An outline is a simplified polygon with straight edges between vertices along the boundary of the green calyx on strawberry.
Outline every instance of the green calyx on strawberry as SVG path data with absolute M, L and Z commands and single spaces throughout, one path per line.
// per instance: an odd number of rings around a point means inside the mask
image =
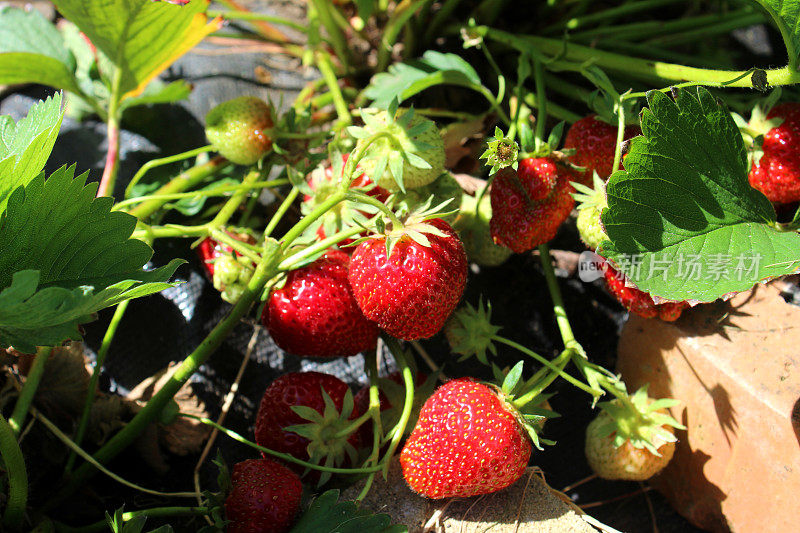
M 496 173 L 501 169 L 510 167 L 516 171 L 518 165 L 519 145 L 513 140 L 505 135 L 500 128 L 496 127 L 494 137 L 487 141 L 487 150 L 479 157 L 486 160 L 485 164 L 490 167 L 490 176 Z
M 452 224 L 456 217 L 464 195 L 461 186 L 449 172 L 444 172 L 430 184 L 404 192 L 400 191 L 394 192 L 388 202 L 401 218 L 421 209 L 426 205 L 440 205 L 445 204 L 450 214 L 442 214 L 441 218 Z
M 492 386 L 477 382 L 470 378 L 461 378 L 444 383 L 423 405 L 416 426 L 400 454 L 400 461 L 404 477 L 410 488 L 422 496 L 434 499 L 453 497 L 467 497 L 495 492 L 511 485 L 519 479 L 525 471 L 532 452 L 529 436 L 536 431 L 506 398 L 505 393 Z
M 251 96 L 243 96 L 219 104 L 206 115 L 206 136 L 217 151 L 224 157 L 235 164 L 248 165 L 253 165 L 269 152 L 272 146 L 272 141 L 274 121 L 272 107 L 262 100 Z
M 496 175 L 492 184 L 491 195 L 492 218 L 490 224 L 491 233 L 495 243 L 508 247 L 516 253 L 523 253 L 553 239 L 562 223 L 569 215 L 574 205 L 574 200 L 571 195 L 574 190 L 570 183 L 573 177 L 570 170 L 549 158 L 526 158 L 519 166 L 516 172 L 509 168 L 503 169 Z
M 440 218 L 433 218 L 442 206 L 429 210 L 424 209 L 407 217 L 405 223 L 393 221 L 390 229 L 378 225 L 380 233 L 362 240 L 352 255 L 348 277 L 356 300 L 364 315 L 392 336 L 406 340 L 414 340 L 431 337 L 440 330 L 462 296 L 467 276 L 467 259 L 462 245 L 452 227 Z
M 601 216 L 602 212 L 608 205 L 605 190 L 605 184 L 596 172 L 593 175 L 593 188 L 576 182 L 571 183 L 577 192 L 572 195 L 578 203 L 578 214 L 576 222 L 580 237 L 586 246 L 592 250 L 597 250 L 601 242 L 609 239 L 602 224 Z
M 602 411 L 587 428 L 586 453 L 590 466 L 601 477 L 608 479 L 646 480 L 665 467 L 674 452 L 674 444 L 677 440 L 673 429 L 687 429 L 668 414 L 667 409 L 678 404 L 678 400 L 668 399 L 654 400 L 648 397 L 646 385 L 629 397 L 621 384 L 621 395 L 625 397 L 626 402 L 619 398 L 598 404 Z
M 491 236 L 490 221 L 492 217 L 491 200 L 489 195 L 484 195 L 478 206 L 476 197 L 464 195 L 462 201 L 461 209 L 455 222 L 454 226 L 458 231 L 469 260 L 477 265 L 490 267 L 499 265 L 506 261 L 513 253 L 511 249 L 495 243 Z
M 463 361 L 472 356 L 476 357 L 481 363 L 488 365 L 487 352 L 496 355 L 496 348 L 492 341 L 494 336 L 499 332 L 501 328 L 491 323 L 491 303 L 485 305 L 481 297 L 477 308 L 468 303 L 455 311 L 445 326 L 444 333 L 452 351 L 461 355 L 458 361 Z
M 377 211 L 373 206 L 364 205 L 356 206 L 351 202 L 341 202 L 329 210 L 309 227 L 308 231 L 320 239 L 331 236 L 345 229 L 357 226 L 368 227 L 371 219 Z M 321 165 L 311 172 L 307 179 L 308 191 L 301 205 L 301 213 L 306 216 L 327 200 L 338 190 L 343 171 L 343 166 L 350 154 L 345 154 L 340 156 L 336 155 L 341 161 L 340 165 L 327 164 Z M 361 173 L 350 183 L 350 190 L 361 192 L 384 202 L 389 198 L 390 193 L 384 189 L 375 185 L 365 173 Z M 339 247 L 352 244 L 353 239 L 347 239 L 339 243 Z
M 260 404 L 255 423 L 255 437 L 256 443 L 272 450 L 282 452 L 312 463 L 328 466 L 340 466 L 354 463 L 356 459 L 356 450 L 360 445 L 360 435 L 355 427 L 352 432 L 342 433 L 360 413 L 355 412 L 352 393 L 346 383 L 331 375 L 317 372 L 296 372 L 283 375 L 274 380 L 265 391 Z M 318 475 L 320 484 L 325 483 L 330 477 L 330 473 L 305 472 L 313 481 Z M 302 467 L 290 463 L 291 468 L 302 471 Z
M 363 156 L 358 163 L 364 171 L 378 186 L 390 191 L 411 189 L 428 185 L 444 172 L 445 153 L 443 140 L 434 122 L 414 113 L 414 109 L 404 109 L 398 108 L 395 100 L 388 110 L 365 110 L 362 114 L 364 127 L 349 127 L 348 131 L 357 141 L 355 151 L 365 150 Z

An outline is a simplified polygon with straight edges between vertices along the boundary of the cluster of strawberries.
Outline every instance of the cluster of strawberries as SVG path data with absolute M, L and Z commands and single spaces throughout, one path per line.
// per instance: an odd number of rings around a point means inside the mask
M 398 216 L 384 224 L 367 224 L 382 215 L 366 211 L 365 204 L 344 202 L 329 211 L 309 230 L 319 242 L 357 223 L 377 230 L 342 240 L 311 263 L 287 272 L 284 282 L 270 293 L 261 318 L 277 346 L 297 356 L 344 357 L 375 349 L 380 331 L 400 340 L 426 339 L 440 332 L 463 296 L 469 260 L 484 265 L 497 265 L 514 253 L 523 253 L 551 240 L 575 205 L 575 195 L 584 199 L 577 219 L 581 237 L 593 249 L 605 238 L 600 217 L 605 199 L 601 180 L 592 177 L 611 175 L 617 129 L 591 115 L 573 124 L 565 139 L 570 166 L 557 155 L 522 158 L 516 170 L 503 167 L 495 177 L 487 197 L 464 195 L 443 167 L 443 146 L 436 130 L 427 128 L 417 116 L 392 133 L 401 145 L 408 130 L 423 136 L 424 160 L 435 162 L 438 168 L 405 167 L 401 184 L 392 174 L 395 164 L 378 161 L 365 150 L 349 189 L 384 204 Z M 300 508 L 301 481 L 324 484 L 333 469 L 358 465 L 373 446 L 367 387 L 353 397 L 348 385 L 332 375 L 305 371 L 280 376 L 265 391 L 256 420 L 255 439 L 259 446 L 295 458 L 285 465 L 267 456 L 237 464 L 233 473 L 233 487 L 225 503 L 230 532 L 286 531 Z M 419 406 L 418 419 L 399 456 L 404 476 L 413 491 L 430 498 L 465 497 L 497 491 L 514 483 L 524 472 L 531 454 L 530 426 L 508 396 L 495 386 L 464 378 L 448 381 Z M 672 454 L 675 439 L 661 403 L 650 409 L 646 391 L 628 406 L 609 401 L 587 433 L 587 457 L 598 475 L 612 479 L 646 479 L 666 465 Z M 649 295 L 629 285 L 609 266 L 606 270 L 607 286 L 630 311 L 673 321 L 688 304 L 684 302 L 656 304 Z M 230 292 L 245 280 L 240 268 L 248 262 L 221 244 L 207 239 L 198 249 L 218 289 Z M 338 165 L 324 165 L 310 175 L 302 212 L 310 213 L 340 187 L 348 156 Z M 430 196 L 440 200 L 458 197 L 460 208 L 456 216 L 417 206 Z M 402 395 L 388 395 L 381 384 L 380 411 L 402 403 Z M 396 128 L 397 124 L 378 113 L 364 128 Z M 623 434 L 619 427 L 635 428 L 648 434 Z M 625 130 L 626 140 L 640 133 L 636 126 Z M 400 388 L 398 373 L 389 379 Z M 387 151 L 376 142 L 375 152 Z M 421 375 L 417 387 L 428 381 Z M 267 495 L 259 487 L 270 486 Z

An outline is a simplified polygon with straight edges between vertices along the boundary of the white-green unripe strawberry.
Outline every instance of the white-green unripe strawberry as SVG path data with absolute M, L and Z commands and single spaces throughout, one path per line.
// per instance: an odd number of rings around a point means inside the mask
M 462 200 L 461 207 L 455 226 L 458 231 L 468 258 L 471 262 L 483 266 L 498 266 L 507 260 L 514 253 L 509 248 L 495 243 L 491 236 L 490 223 L 492 212 L 489 194 L 486 194 L 481 201 L 480 208 L 476 210 L 477 200 L 472 196 L 464 195 Z
M 399 192 L 394 193 L 393 207 L 398 216 L 402 216 L 418 209 L 427 202 L 429 207 L 436 207 L 449 200 L 449 202 L 439 212 L 447 212 L 454 211 L 453 214 L 442 217 L 445 221 L 451 224 L 455 221 L 464 195 L 461 186 L 449 172 L 445 172 L 432 182 L 425 186 L 409 190 L 405 193 Z
M 365 110 L 362 115 L 364 126 L 355 130 L 359 139 L 356 145 L 356 152 L 365 145 L 377 132 L 386 132 L 388 136 L 375 139 L 369 144 L 359 165 L 376 185 L 390 191 L 418 188 L 430 184 L 444 172 L 445 153 L 443 140 L 435 124 L 431 121 L 417 114 L 411 109 L 400 108 L 392 118 L 386 110 Z
M 213 108 L 206 116 L 206 136 L 216 151 L 233 163 L 243 165 L 252 165 L 258 162 L 272 147 L 272 130 L 274 123 L 272 108 L 261 99 L 250 96 L 243 96 L 222 103 Z
M 604 183 L 595 172 L 593 179 L 594 188 L 590 188 L 584 185 L 573 183 L 577 191 L 573 196 L 579 203 L 576 224 L 581 239 L 588 248 L 595 250 L 599 247 L 600 243 L 608 239 L 601 221 L 601 213 L 607 206 Z
M 241 295 L 248 283 L 254 272 L 253 264 L 250 259 L 243 257 L 234 257 L 231 255 L 225 255 L 217 259 L 214 263 L 213 286 L 221 292 L 222 299 L 230 303 L 235 303 Z

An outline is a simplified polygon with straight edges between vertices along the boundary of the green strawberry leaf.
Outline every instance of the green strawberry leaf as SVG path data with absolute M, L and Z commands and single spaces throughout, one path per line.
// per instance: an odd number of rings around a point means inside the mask
M 55 0 L 54 4 L 63 15 L 77 25 L 99 50 L 103 52 L 120 70 L 119 91 L 129 97 L 140 95 L 148 83 L 181 56 L 187 52 L 209 34 L 219 28 L 219 20 L 208 21 L 204 12 L 208 5 L 208 0 L 194 0 L 183 6 L 148 0 L 110 0 L 102 1 L 68 0 Z
M 388 72 L 376 74 L 364 92 L 365 96 L 374 100 L 372 107 L 387 108 L 394 98 L 401 102 L 430 87 L 444 84 L 455 85 L 479 91 L 483 90 L 479 76 L 473 67 L 461 57 L 455 54 L 438 52 L 430 50 L 423 54 L 422 58 L 404 63 L 398 63 L 389 67 Z
M 5 6 L 0 8 L 0 84 L 37 83 L 75 92 L 79 92 L 75 74 L 76 62 L 55 26 L 35 9 L 25 10 Z
M 165 104 L 177 102 L 186 99 L 190 95 L 192 88 L 191 84 L 183 80 L 179 80 L 166 84 L 157 80 L 155 80 L 144 89 L 141 95 L 129 98 L 123 101 L 120 108 L 124 110 L 134 106 L 142 105 Z
M 113 200 L 109 197 L 95 198 L 97 184 L 85 185 L 85 175 L 74 178 L 74 167 L 63 167 L 46 179 L 42 173 L 25 187 L 18 187 L 9 198 L 7 208 L 0 219 L 0 259 L 0 347 L 12 346 L 24 352 L 32 352 L 36 346 L 55 345 L 66 339 L 80 339 L 78 325 L 91 320 L 94 313 L 128 299 L 145 296 L 175 285 L 167 282 L 182 261 L 177 259 L 163 267 L 146 272 L 141 268 L 151 257 L 152 249 L 142 241 L 130 238 L 137 220 L 126 213 L 110 211 Z
M 796 0 L 753 0 L 763 7 L 773 19 L 779 30 L 784 41 L 787 51 L 789 65 L 792 70 L 796 70 L 800 59 L 800 1 Z
M 612 174 L 607 187 L 608 206 L 601 217 L 610 240 L 602 242 L 600 254 L 609 259 L 643 291 L 665 299 L 709 302 L 729 293 L 748 290 L 759 281 L 795 272 L 800 266 L 800 235 L 777 224 L 775 211 L 767 198 L 749 185 L 747 155 L 742 137 L 728 111 L 704 88 L 676 91 L 675 101 L 655 90 L 648 93 L 649 108 L 642 113 L 643 136 L 634 138 L 624 162 L 625 170 Z
M 55 143 L 62 122 L 61 95 L 57 94 L 44 101 L 36 104 L 29 111 L 27 116 L 16 123 L 8 116 L 0 116 L 0 214 L 4 210 L 9 196 L 17 187 L 26 185 L 42 171 Z
M 338 502 L 339 490 L 329 490 L 317 497 L 289 533 L 407 533 L 408 527 L 401 525 L 392 525 L 390 516 L 383 514 L 371 514 L 368 510 L 360 509 L 355 502 L 349 501 Z

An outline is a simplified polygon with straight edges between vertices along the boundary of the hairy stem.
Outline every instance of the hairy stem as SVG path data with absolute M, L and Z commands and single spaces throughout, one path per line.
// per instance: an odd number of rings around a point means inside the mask
M 116 333 L 124 315 L 130 300 L 125 300 L 118 305 L 110 322 L 98 351 L 93 371 L 90 380 L 83 407 L 82 412 L 74 439 L 77 446 L 81 446 L 86 431 L 88 427 L 89 417 L 94 400 L 97 393 L 99 378 L 107 355 Z M 76 454 L 75 450 L 70 450 L 70 454 L 66 463 L 64 470 L 65 474 L 69 474 L 73 467 L 76 458 Z
M 46 364 L 52 352 L 52 347 L 39 347 L 21 390 L 10 419 L 9 424 L 17 436 L 20 433 L 37 390 L 43 376 Z
M 22 529 L 28 494 L 28 480 L 25 462 L 14 431 L 11 426 L 1 414 L 0 416 L 0 452 L 5 466 L 8 488 L 8 497 L 3 517 L 3 525 L 10 530 L 17 531 Z

